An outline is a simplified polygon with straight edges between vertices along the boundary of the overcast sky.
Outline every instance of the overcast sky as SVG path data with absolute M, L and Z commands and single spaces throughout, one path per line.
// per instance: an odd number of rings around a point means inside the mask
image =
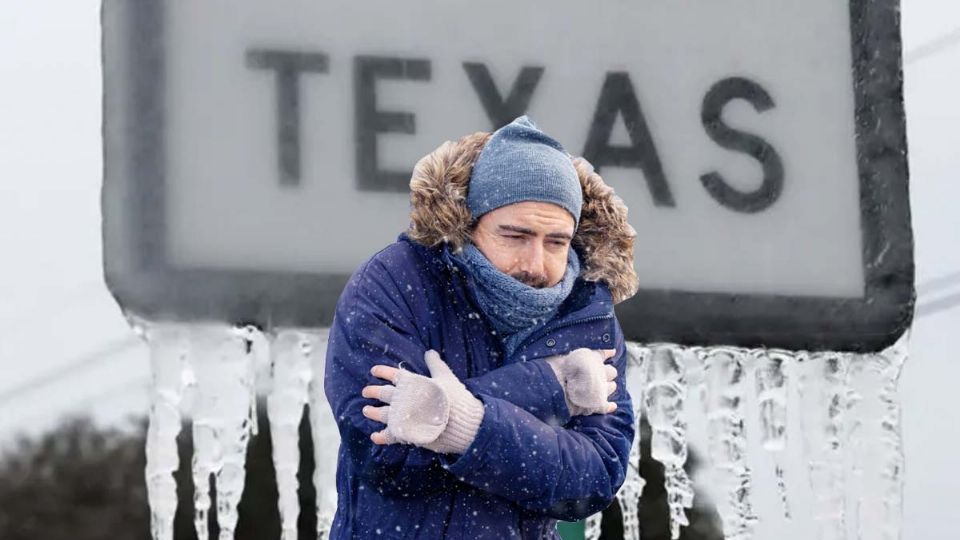
M 56 411 L 91 409 L 109 419 L 144 404 L 141 391 L 147 368 L 144 350 L 135 343 L 102 283 L 99 195 L 101 176 L 99 38 L 98 2 L 91 0 L 7 0 L 0 3 L 0 440 L 30 418 L 47 419 Z M 905 66 L 913 214 L 918 284 L 960 272 L 960 148 L 958 141 L 960 77 L 960 3 L 955 0 L 903 0 L 904 49 L 924 52 Z M 960 513 L 954 508 L 960 489 L 957 457 L 960 453 L 960 423 L 957 419 L 957 384 L 960 377 L 960 357 L 954 344 L 960 331 L 960 307 L 916 320 L 911 358 L 905 370 L 902 387 L 907 457 L 906 540 L 943 538 L 943 530 L 960 531 Z M 960 291 L 960 282 L 951 287 L 920 293 L 920 304 Z M 43 384 L 43 376 L 69 368 L 69 376 Z M 932 54 L 924 45 L 951 34 Z M 84 359 L 90 359 L 89 368 L 75 368 Z M 107 379 L 110 385 L 91 384 Z

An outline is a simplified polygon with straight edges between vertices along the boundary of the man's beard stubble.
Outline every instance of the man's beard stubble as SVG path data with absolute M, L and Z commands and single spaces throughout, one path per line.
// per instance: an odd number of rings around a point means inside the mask
M 534 274 L 526 271 L 511 273 L 511 277 L 531 287 L 538 288 L 538 289 L 547 287 L 549 282 L 547 276 L 544 274 Z

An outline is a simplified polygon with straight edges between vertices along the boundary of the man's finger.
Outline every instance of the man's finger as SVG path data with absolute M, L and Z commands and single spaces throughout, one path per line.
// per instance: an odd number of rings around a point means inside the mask
M 599 351 L 602 355 L 604 360 L 610 359 L 611 358 L 616 355 L 616 349 L 604 349 Z
M 388 422 L 390 406 L 375 407 L 371 406 L 366 406 L 361 410 L 364 416 L 372 420 L 385 424 Z
M 396 368 L 385 365 L 376 365 L 371 368 L 371 373 L 376 377 L 395 383 L 397 374 L 400 371 Z
M 618 374 L 616 368 L 613 366 L 608 364 L 604 366 L 607 380 L 610 381 L 615 380 Z
M 608 390 L 607 394 L 608 396 L 612 394 L 616 391 L 617 385 L 615 381 L 610 381 L 612 382 L 608 382 Z
M 608 406 L 607 411 L 608 414 L 614 412 L 617 408 L 617 404 L 613 402 L 608 402 Z
M 373 433 L 371 436 L 371 440 L 376 444 L 381 445 L 385 445 L 394 444 L 398 442 L 396 438 L 386 429 L 381 431 Z
M 395 387 L 391 385 L 371 385 L 363 388 L 362 393 L 363 397 L 372 399 L 376 399 L 385 403 L 392 403 L 392 399 Z

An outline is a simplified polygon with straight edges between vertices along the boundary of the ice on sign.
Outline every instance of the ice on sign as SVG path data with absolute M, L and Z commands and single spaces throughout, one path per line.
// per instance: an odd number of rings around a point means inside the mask
M 648 419 L 652 435 L 648 457 L 662 464 L 671 534 L 676 539 L 696 502 L 718 513 L 725 538 L 737 540 L 752 538 L 899 538 L 902 510 L 903 461 L 897 383 L 906 355 L 906 341 L 880 353 L 866 355 L 721 347 L 701 348 L 630 344 L 627 381 L 638 415 Z M 259 355 L 270 359 L 268 404 L 284 540 L 297 537 L 296 521 L 300 511 L 316 511 L 320 536 L 328 532 L 336 506 L 334 479 L 338 433 L 323 396 L 322 379 L 326 333 L 290 329 L 266 336 L 253 329 L 175 324 L 147 325 L 137 323 L 150 345 L 154 373 L 147 470 L 154 540 L 170 539 L 177 498 L 172 474 L 177 468 L 175 445 L 184 395 L 193 396 L 194 445 L 193 474 L 198 487 L 213 475 L 217 499 L 216 519 L 222 540 L 233 536 L 247 442 L 254 429 L 251 415 L 254 365 Z M 317 508 L 301 510 L 297 496 L 298 436 L 296 428 L 308 402 L 315 448 Z M 626 538 L 638 538 L 645 525 L 638 511 L 646 481 L 639 474 L 641 440 L 637 439 L 627 476 L 618 496 Z M 211 517 L 210 494 L 199 488 L 194 499 L 197 533 L 205 539 Z M 685 467 L 691 447 L 707 456 L 708 469 L 691 476 Z M 587 531 L 599 536 L 600 514 Z

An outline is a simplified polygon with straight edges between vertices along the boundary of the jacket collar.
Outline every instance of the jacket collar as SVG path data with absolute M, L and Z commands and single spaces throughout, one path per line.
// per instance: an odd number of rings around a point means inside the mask
M 514 353 L 513 357 L 520 361 L 566 353 L 577 348 L 607 349 L 614 347 L 615 325 L 614 300 L 608 286 L 603 282 L 596 282 L 578 278 L 570 294 L 559 307 L 557 315 L 543 327 L 530 336 Z M 449 246 L 445 244 L 433 249 L 427 248 L 413 241 L 405 234 L 401 234 L 399 240 L 407 242 L 419 250 L 430 251 L 447 273 L 463 272 L 460 262 L 451 255 Z M 462 286 L 462 293 L 472 302 L 468 288 Z M 514 360 L 507 359 L 508 363 Z

